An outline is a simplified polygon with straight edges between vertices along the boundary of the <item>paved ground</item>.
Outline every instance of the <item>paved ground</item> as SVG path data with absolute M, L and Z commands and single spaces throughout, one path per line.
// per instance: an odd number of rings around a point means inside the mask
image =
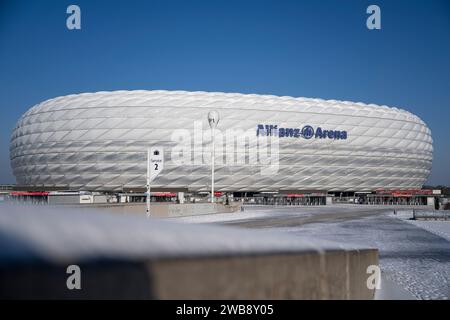
M 380 256 L 380 264 L 386 283 L 391 283 L 398 286 L 417 299 L 450 299 L 450 240 L 447 236 L 450 232 L 450 222 L 408 222 L 410 211 L 401 212 L 394 217 L 392 209 L 384 207 L 352 206 L 344 205 L 342 206 L 312 207 L 301 207 L 291 208 L 275 207 L 263 208 L 259 207 L 247 208 L 242 212 L 234 214 L 183 218 L 184 222 L 199 223 L 217 223 L 248 228 L 275 228 L 279 231 L 301 236 L 309 236 L 313 238 L 362 245 L 379 248 Z
M 390 215 L 393 217 L 397 218 L 421 228 L 446 239 L 450 242 L 450 221 L 444 221 L 422 220 L 411 220 L 412 214 L 409 210 L 405 210 L 400 212 L 396 215 Z

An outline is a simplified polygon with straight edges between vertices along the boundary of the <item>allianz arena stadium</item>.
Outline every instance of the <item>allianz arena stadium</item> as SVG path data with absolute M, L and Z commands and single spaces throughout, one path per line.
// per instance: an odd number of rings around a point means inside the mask
M 152 188 L 206 191 L 210 189 L 211 166 L 207 159 L 211 149 L 210 131 L 207 116 L 212 109 L 220 115 L 217 132 L 232 129 L 250 134 L 250 139 L 276 138 L 278 142 L 276 170 L 269 174 L 261 174 L 261 162 L 229 163 L 222 161 L 229 151 L 216 152 L 215 187 L 217 191 L 252 192 L 294 190 L 358 191 L 420 189 L 431 171 L 433 152 L 431 132 L 421 119 L 405 110 L 383 106 L 343 101 L 247 94 L 174 91 L 115 91 L 68 95 L 47 100 L 29 109 L 19 120 L 12 134 L 10 148 L 11 165 L 19 186 L 58 187 L 71 190 L 110 191 L 145 187 L 147 148 L 154 146 L 164 147 L 165 170 L 152 183 Z M 190 154 L 189 161 L 181 163 L 173 158 L 178 143 L 174 137 L 175 132 L 181 132 L 189 138 L 183 142 Z M 254 146 L 249 142 L 247 146 L 230 151 L 233 157 L 240 157 Z M 196 127 L 201 129 L 205 138 L 199 143 L 195 142 Z M 201 151 L 204 159 L 200 161 L 191 160 Z

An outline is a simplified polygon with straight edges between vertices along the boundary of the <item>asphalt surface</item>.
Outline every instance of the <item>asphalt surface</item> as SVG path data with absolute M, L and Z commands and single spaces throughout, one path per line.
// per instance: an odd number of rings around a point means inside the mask
M 423 228 L 418 223 L 410 223 L 393 215 L 393 209 L 387 207 L 345 206 L 307 207 L 246 207 L 243 212 L 227 216 L 190 218 L 191 222 L 202 223 L 216 223 L 235 227 L 276 229 L 294 235 L 303 236 L 309 236 L 314 239 L 319 239 L 379 248 L 380 264 L 384 278 L 406 290 L 411 296 L 417 299 L 450 299 L 450 241 L 446 238 Z M 448 228 L 450 222 L 442 221 L 443 227 Z M 408 215 L 407 210 L 402 216 Z
M 225 221 L 220 224 L 231 225 L 250 228 L 261 228 L 288 227 L 301 226 L 307 224 L 321 222 L 336 222 L 343 221 L 376 215 L 383 214 L 391 210 L 382 209 L 378 208 L 370 209 L 350 210 L 346 208 L 335 208 L 331 209 L 326 207 L 319 207 L 311 212 L 309 211 L 302 212 L 301 208 L 295 208 L 290 207 L 286 208 L 271 209 L 280 211 L 279 215 L 259 218 L 245 219 L 234 221 Z M 249 208 L 245 210 L 261 210 L 261 208 Z

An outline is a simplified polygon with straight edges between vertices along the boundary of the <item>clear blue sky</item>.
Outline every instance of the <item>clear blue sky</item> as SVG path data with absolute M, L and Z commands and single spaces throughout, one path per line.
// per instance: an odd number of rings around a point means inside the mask
M 80 0 L 38 1 L 0 0 L 0 183 L 14 183 L 9 162 L 9 137 L 17 119 L 32 105 L 56 96 L 89 91 L 128 89 L 177 89 L 270 94 L 352 100 L 400 107 L 415 113 L 425 121 L 432 130 L 435 152 L 430 184 L 450 184 L 450 1 L 378 1 L 337 0 L 331 1 L 274 1 L 254 0 L 112 1 Z M 80 5 L 82 13 L 82 30 L 70 32 L 66 27 L 66 7 L 71 4 Z M 366 7 L 371 4 L 380 5 L 382 15 L 382 31 L 369 31 L 366 27 Z

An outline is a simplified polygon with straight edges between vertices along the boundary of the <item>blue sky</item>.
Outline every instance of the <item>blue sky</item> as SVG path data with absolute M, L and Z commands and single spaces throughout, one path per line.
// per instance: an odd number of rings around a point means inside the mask
M 271 94 L 347 100 L 401 107 L 416 114 L 424 120 L 432 130 L 435 152 L 432 172 L 428 184 L 450 184 L 450 1 L 377 1 L 338 0 L 318 1 L 212 0 L 156 1 L 79 1 L 40 1 L 0 0 L 0 183 L 14 183 L 9 162 L 9 137 L 17 119 L 34 104 L 56 96 L 89 91 L 128 89 L 176 89 Z M 66 7 L 71 4 L 79 4 L 82 14 L 82 30 L 71 31 L 66 28 Z M 371 3 L 381 7 L 382 30 L 369 31 L 366 27 L 366 9 Z

